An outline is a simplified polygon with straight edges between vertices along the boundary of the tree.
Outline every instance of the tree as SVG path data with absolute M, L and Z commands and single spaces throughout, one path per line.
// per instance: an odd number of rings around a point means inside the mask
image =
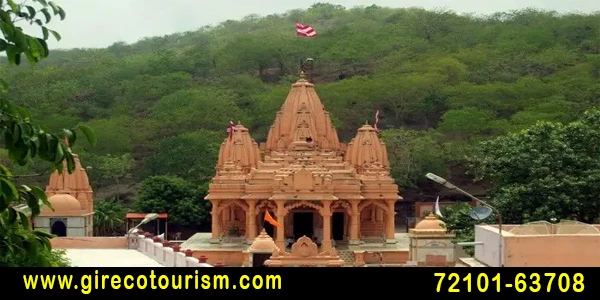
M 167 138 L 160 143 L 154 155 L 149 158 L 146 162 L 145 170 L 150 176 L 161 175 L 168 175 L 182 178 L 191 182 L 200 183 L 206 182 L 215 175 L 215 166 L 221 143 L 227 134 L 208 131 L 204 130 L 199 131 L 186 133 L 176 136 Z M 175 161 L 173 157 L 179 157 Z
M 587 223 L 597 222 L 600 214 L 600 160 L 600 109 L 590 109 L 577 121 L 564 125 L 560 123 L 541 122 L 523 131 L 483 142 L 471 161 L 472 169 L 479 179 L 492 179 L 494 186 L 490 193 L 490 202 L 501 211 L 506 223 L 522 223 L 543 220 L 549 221 L 553 218 L 562 219 L 574 218 Z
M 102 178 L 114 180 L 117 185 L 120 185 L 120 180 L 132 177 L 131 170 L 133 166 L 134 161 L 131 154 L 127 153 L 120 156 L 113 156 L 109 154 L 104 156 L 97 157 L 97 168 L 99 171 Z
M 56 265 L 52 255 L 49 239 L 52 235 L 39 231 L 31 230 L 28 215 L 16 207 L 17 204 L 26 203 L 31 217 L 38 215 L 42 205 L 50 205 L 42 188 L 22 185 L 18 186 L 13 183 L 13 174 L 4 166 L 0 164 L 0 265 L 26 265 L 51 266 Z M 32 158 L 38 157 L 52 164 L 53 168 L 62 171 L 64 161 L 70 173 L 74 170 L 75 163 L 68 146 L 62 139 L 66 139 L 69 145 L 73 145 L 77 139 L 76 130 L 64 129 L 61 135 L 47 133 L 32 121 L 30 113 L 26 109 L 16 106 L 10 101 L 1 97 L 0 102 L 0 129 L 3 135 L 4 147 L 8 150 L 10 160 L 24 166 Z M 49 52 L 46 41 L 51 33 L 59 41 L 60 35 L 44 26 L 51 20 L 50 8 L 54 15 L 64 19 L 65 15 L 64 10 L 52 2 L 37 0 L 30 6 L 16 3 L 12 0 L 0 3 L 0 27 L 5 39 L 0 38 L 0 52 L 4 52 L 10 64 L 19 65 L 23 54 L 32 65 L 48 56 Z M 22 28 L 16 25 L 18 20 L 35 23 L 41 27 L 44 38 L 36 38 L 24 33 Z M 85 134 L 91 144 L 95 144 L 95 137 L 89 127 L 80 126 L 81 131 Z M 7 92 L 9 87 L 5 80 L 0 79 L 0 92 Z
M 125 224 L 125 218 L 127 210 L 119 200 L 104 200 L 96 203 L 94 207 L 95 214 L 94 215 L 94 236 L 103 236 L 110 235 L 123 229 L 123 225 Z
M 475 225 L 486 223 L 491 224 L 495 223 L 495 215 L 493 214 L 484 220 L 475 220 L 470 217 L 468 213 L 472 210 L 472 206 L 468 203 L 460 202 L 459 203 L 441 208 L 441 212 L 443 216 L 441 219 L 445 224 L 447 231 L 455 233 L 454 243 L 461 242 L 473 242 L 475 237 L 474 230 Z M 462 247 L 468 255 L 474 255 L 474 247 L 472 246 Z
M 156 176 L 148 178 L 142 182 L 139 192 L 134 204 L 137 211 L 149 213 L 168 213 L 171 222 L 182 226 L 198 226 L 207 222 L 209 218 L 209 202 L 202 199 L 202 195 L 196 186 L 180 178 L 165 176 Z

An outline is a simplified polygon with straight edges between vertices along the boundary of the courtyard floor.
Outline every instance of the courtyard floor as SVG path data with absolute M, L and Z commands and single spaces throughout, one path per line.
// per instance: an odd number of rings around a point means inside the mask
M 135 250 L 131 249 L 66 249 L 66 255 L 71 261 L 73 267 L 163 267 L 163 266 L 149 257 Z

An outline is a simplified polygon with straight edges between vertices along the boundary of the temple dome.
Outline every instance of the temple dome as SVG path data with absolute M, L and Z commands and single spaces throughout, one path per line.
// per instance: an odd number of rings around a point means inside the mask
M 375 129 L 370 124 L 365 124 L 358 130 L 357 134 L 348 145 L 345 157 L 345 160 L 357 167 L 360 172 L 361 167 L 366 167 L 374 165 L 378 165 L 384 167 L 389 167 L 389 164 L 387 150 L 385 144 L 379 138 Z
M 425 219 L 421 221 L 416 225 L 414 229 L 416 230 L 437 231 L 446 231 L 445 227 L 445 223 L 437 218 L 431 213 L 425 218 Z
M 271 253 L 275 250 L 279 249 L 276 245 L 274 241 L 266 232 L 264 228 L 263 228 L 259 235 L 256 237 L 251 245 L 248 249 L 249 252 L 260 252 Z
M 231 137 L 227 137 L 221 145 L 218 160 L 218 167 L 221 167 L 228 163 L 232 163 L 240 167 L 244 168 L 247 173 L 251 168 L 255 168 L 260 160 L 260 150 L 257 143 L 251 137 L 247 128 L 240 124 L 238 124 L 235 129 Z
M 53 212 L 57 214 L 66 213 L 77 213 L 81 212 L 82 208 L 80 202 L 74 197 L 68 194 L 56 194 L 48 198 L 48 200 L 51 204 L 54 211 L 47 206 L 42 207 L 42 211 L 47 212 Z
M 283 105 L 277 114 L 274 122 L 269 131 L 266 143 L 266 150 L 283 150 L 292 148 L 295 143 L 301 143 L 306 142 L 320 149 L 327 150 L 340 150 L 340 143 L 336 131 L 331 121 L 329 114 L 325 109 L 320 99 L 315 90 L 314 85 L 308 82 L 301 73 L 300 79 L 292 85 L 291 89 Z

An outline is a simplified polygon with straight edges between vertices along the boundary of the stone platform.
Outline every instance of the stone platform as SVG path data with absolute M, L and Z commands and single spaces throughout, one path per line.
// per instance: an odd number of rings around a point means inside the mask
M 362 243 L 359 245 L 351 245 L 341 242 L 336 243 L 335 247 L 338 252 L 343 253 L 345 257 L 343 258 L 347 265 L 351 265 L 356 252 L 362 253 L 365 263 L 401 264 L 407 262 L 409 255 L 409 238 L 407 233 L 396 233 L 395 238 L 397 242 L 393 244 L 384 243 L 383 241 L 375 243 L 375 242 Z M 206 256 L 209 264 L 222 263 L 228 266 L 241 266 L 244 259 L 243 252 L 248 249 L 249 245 L 245 243 L 211 243 L 211 233 L 207 232 L 203 232 L 195 234 L 187 240 L 179 245 L 182 250 L 190 249 L 194 252 L 193 257 Z

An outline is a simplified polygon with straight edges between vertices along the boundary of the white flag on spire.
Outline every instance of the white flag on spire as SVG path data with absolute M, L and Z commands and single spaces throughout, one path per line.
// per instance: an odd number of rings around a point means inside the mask
M 435 207 L 434 206 L 435 214 L 438 216 L 442 218 L 443 218 L 443 214 L 442 216 L 439 205 L 439 195 L 436 200 Z

